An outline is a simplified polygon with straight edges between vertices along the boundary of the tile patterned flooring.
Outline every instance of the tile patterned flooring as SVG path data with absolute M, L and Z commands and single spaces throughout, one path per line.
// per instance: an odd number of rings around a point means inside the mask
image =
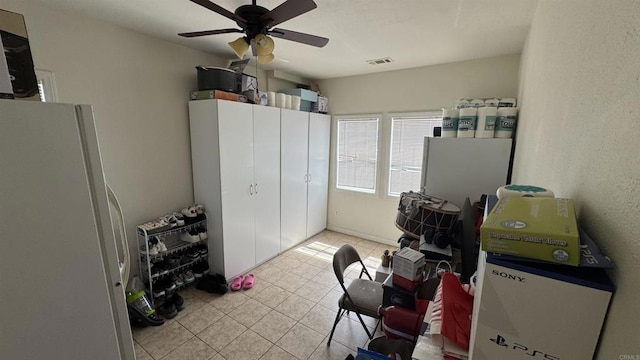
M 330 359 L 343 360 L 349 354 L 355 354 L 358 347 L 366 347 L 368 340 L 363 328 L 354 315 L 344 315 L 337 327 L 330 347 L 326 345 L 338 307 L 336 303 L 343 292 L 334 275 L 331 263 L 333 254 L 341 245 L 348 243 L 355 246 L 373 278 L 384 250 L 393 250 L 394 247 L 331 231 L 324 231 L 294 248 L 259 266 L 252 271 L 256 277 L 255 286 L 251 289 L 219 295 L 206 293 L 191 286 L 179 293 L 185 298 L 186 309 L 160 327 L 133 328 L 136 355 L 138 360 L 211 360 Z M 360 272 L 347 270 L 345 277 L 346 282 L 356 278 Z M 371 332 L 376 324 L 374 319 L 363 317 Z

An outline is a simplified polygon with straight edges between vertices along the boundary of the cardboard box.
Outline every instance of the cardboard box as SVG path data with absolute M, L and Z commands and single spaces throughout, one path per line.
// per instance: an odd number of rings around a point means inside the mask
M 279 92 L 291 95 L 295 95 L 300 97 L 301 99 L 301 103 L 302 105 L 302 101 L 307 101 L 311 103 L 314 103 L 318 101 L 318 93 L 316 92 L 304 89 L 297 88 L 295 89 L 288 89 L 280 90 Z
M 373 279 L 377 282 L 383 283 L 391 273 L 391 268 L 389 267 L 385 267 L 381 265 L 379 265 L 376 270 L 375 279 Z
M 392 270 L 395 275 L 400 276 L 412 281 L 422 278 L 425 262 L 425 258 L 423 254 L 408 247 L 405 247 L 393 255 L 392 266 Z
M 470 360 L 506 359 L 518 360 L 531 359 L 592 359 L 614 288 L 603 269 L 575 267 L 527 262 L 512 262 L 481 250 L 479 261 L 471 329 Z
M 415 280 L 409 280 L 397 274 L 392 274 L 392 279 L 394 286 L 399 286 L 409 291 L 413 291 L 417 290 L 420 285 L 421 285 L 423 281 L 423 276 L 421 272 L 420 276 Z
M 204 90 L 202 91 L 195 91 L 191 92 L 190 97 L 191 100 L 198 100 L 213 99 L 226 100 L 247 103 L 247 98 L 246 96 L 224 91 L 218 90 Z
M 540 260 L 574 266 L 578 266 L 580 261 L 580 243 L 573 203 L 571 199 L 547 198 L 504 198 L 497 202 L 481 226 L 481 244 L 484 251 Z
M 0 98 L 28 100 L 40 101 L 38 85 L 24 19 L 22 15 L 4 10 L 0 10 L 0 46 L 3 50 L 0 54 Z

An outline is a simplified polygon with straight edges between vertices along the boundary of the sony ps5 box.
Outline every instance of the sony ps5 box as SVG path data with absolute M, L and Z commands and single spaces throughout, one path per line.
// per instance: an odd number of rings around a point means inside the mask
M 592 359 L 594 354 L 614 288 L 603 269 L 598 267 L 573 267 L 547 263 L 507 260 L 499 255 L 481 251 L 479 259 L 471 329 L 470 360 L 483 360 L 507 359 L 514 360 L 544 359 L 553 360 Z M 608 268 L 609 261 L 601 259 Z
M 482 249 L 488 252 L 515 256 L 574 266 L 580 266 L 580 240 L 573 203 L 572 199 L 551 198 L 513 197 L 500 199 L 495 205 L 482 224 L 480 232 Z

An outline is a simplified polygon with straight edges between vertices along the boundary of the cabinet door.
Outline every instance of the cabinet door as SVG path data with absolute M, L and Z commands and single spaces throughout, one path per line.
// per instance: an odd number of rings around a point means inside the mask
M 308 123 L 309 113 L 297 111 L 282 109 L 281 114 L 281 251 L 288 249 L 306 239 L 307 186 L 308 136 Z
M 253 199 L 255 215 L 255 239 L 256 263 L 260 263 L 278 254 L 280 250 L 280 140 L 280 112 L 279 108 L 253 105 L 254 173 L 255 192 Z
M 253 198 L 254 189 L 253 174 L 253 117 L 251 105 L 226 101 L 218 101 L 218 108 L 220 171 L 224 259 L 225 277 L 230 278 L 236 276 L 255 265 L 254 215 Z
M 309 170 L 307 216 L 307 238 L 312 236 L 326 229 L 327 219 L 328 185 L 329 167 L 330 125 L 330 115 L 310 113 L 309 130 L 308 166 Z

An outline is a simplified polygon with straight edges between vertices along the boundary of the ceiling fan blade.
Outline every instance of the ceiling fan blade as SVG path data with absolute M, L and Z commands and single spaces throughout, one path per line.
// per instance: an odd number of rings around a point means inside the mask
M 228 18 L 242 24 L 246 27 L 247 20 L 224 8 L 210 1 L 206 0 L 189 0 L 208 9 Z
M 313 46 L 319 47 L 323 47 L 329 42 L 328 38 L 321 37 L 304 33 L 288 30 L 280 28 L 269 30 L 269 34 L 275 37 L 306 44 Z
M 225 29 L 210 30 L 193 32 L 181 33 L 178 34 L 179 36 L 191 38 L 189 37 L 196 37 L 212 35 L 220 34 L 233 33 L 243 33 L 243 30 L 239 29 L 229 28 Z
M 288 0 L 261 16 L 260 21 L 263 24 L 269 27 L 275 26 L 281 23 L 305 13 L 316 8 L 317 6 L 313 0 Z

